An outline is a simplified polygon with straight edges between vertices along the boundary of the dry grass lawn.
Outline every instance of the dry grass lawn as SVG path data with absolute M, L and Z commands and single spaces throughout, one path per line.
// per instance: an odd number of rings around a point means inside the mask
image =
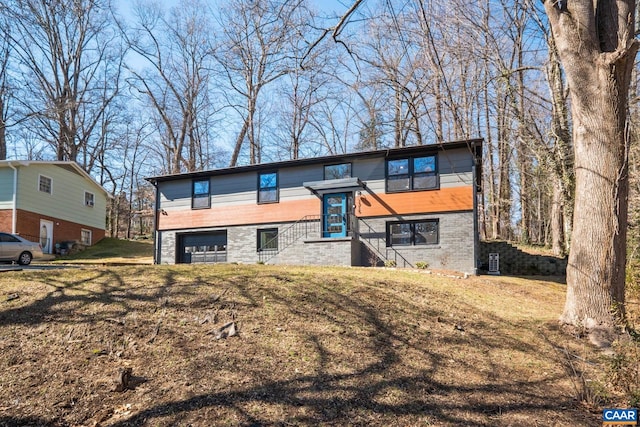
M 601 426 L 598 400 L 576 399 L 575 378 L 570 365 L 594 370 L 580 375 L 597 375 L 604 363 L 601 355 L 583 341 L 564 335 L 556 325 L 564 297 L 564 285 L 552 282 L 501 277 L 446 278 L 417 271 L 374 269 L 220 265 L 212 266 L 154 266 L 98 267 L 57 271 L 0 273 L 0 426 L 287 426 L 291 425 L 366 426 Z M 239 334 L 216 340 L 217 328 L 234 321 Z M 119 376 L 124 368 L 131 368 L 131 380 L 125 390 L 116 392 Z

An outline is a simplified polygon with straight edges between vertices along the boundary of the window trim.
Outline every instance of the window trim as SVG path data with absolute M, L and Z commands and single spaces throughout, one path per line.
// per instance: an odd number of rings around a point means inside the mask
M 411 247 L 434 246 L 440 244 L 440 220 L 437 218 L 427 218 L 425 219 L 417 219 L 401 221 L 390 221 L 386 222 L 386 247 Z M 432 223 L 436 224 L 436 242 L 432 243 L 427 242 L 423 243 L 416 243 L 415 238 L 416 234 L 414 225 L 418 223 Z M 394 225 L 399 225 L 402 224 L 409 224 L 411 227 L 410 244 L 393 244 L 392 239 L 391 227 Z
M 279 189 L 280 185 L 279 178 L 279 172 L 276 170 L 272 170 L 270 171 L 258 172 L 257 177 L 257 204 L 264 204 L 279 203 Z M 275 187 L 264 187 L 264 190 L 275 191 L 275 200 L 261 200 L 260 194 L 263 189 L 261 186 L 261 177 L 264 175 L 270 175 L 275 173 Z
M 424 155 L 424 154 L 408 156 L 388 158 L 385 162 L 385 193 L 396 193 L 422 191 L 431 191 L 440 189 L 440 180 L 438 155 L 437 154 L 430 154 Z M 434 157 L 434 172 L 420 172 L 416 173 L 414 170 L 414 160 L 420 158 L 424 158 L 427 157 Z M 408 170 L 406 174 L 390 175 L 389 172 L 389 162 L 400 160 L 407 160 L 408 164 Z M 394 176 L 406 176 L 409 183 L 409 188 L 407 189 L 393 190 L 389 188 L 389 179 Z M 434 187 L 424 188 L 414 188 L 414 179 L 417 177 L 423 177 L 426 176 L 433 176 L 436 180 Z
M 211 207 L 211 178 L 196 178 L 192 179 L 191 186 L 191 209 L 207 209 Z M 197 182 L 207 182 L 207 193 L 201 193 L 196 194 L 195 189 Z M 206 205 L 200 206 L 195 206 L 195 200 L 206 199 Z
M 53 178 L 50 177 L 42 174 L 39 174 L 38 179 L 38 191 L 44 193 L 52 195 L 53 193 Z M 41 189 L 41 182 L 42 178 L 48 179 L 49 181 L 49 191 L 45 191 Z
M 84 193 L 84 206 L 92 208 L 94 208 L 95 204 L 95 193 L 90 192 L 85 190 Z M 87 195 L 91 195 L 91 203 L 87 203 Z
M 336 163 L 323 165 L 323 180 L 334 179 L 352 178 L 353 167 L 352 162 L 342 162 L 340 163 Z M 338 178 L 327 178 L 327 168 L 330 167 L 340 166 L 342 165 L 348 165 L 349 167 L 349 175 L 348 177 Z
M 279 249 L 279 240 L 278 235 L 279 231 L 277 227 L 270 227 L 266 228 L 258 228 L 257 230 L 256 251 L 261 252 L 266 250 L 273 251 L 271 250 L 278 251 Z M 261 234 L 266 232 L 275 232 L 275 248 L 261 248 Z
M 81 233 L 80 240 L 83 245 L 90 246 L 92 245 L 92 230 L 82 228 L 81 231 Z M 87 244 L 83 239 L 83 233 L 84 233 L 86 232 L 88 233 L 89 241 Z

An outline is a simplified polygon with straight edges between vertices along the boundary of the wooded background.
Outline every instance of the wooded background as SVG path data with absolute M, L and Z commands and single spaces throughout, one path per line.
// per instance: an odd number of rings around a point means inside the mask
M 142 1 L 123 6 L 107 0 L 1 0 L 0 11 L 0 159 L 75 160 L 113 195 L 108 232 L 121 238 L 151 233 L 148 215 L 153 205 L 153 189 L 142 179 L 146 176 L 356 151 L 434 143 L 478 137 L 484 137 L 483 196 L 479 207 L 481 238 L 507 240 L 551 246 L 557 255 L 566 254 L 570 237 L 574 187 L 569 93 L 542 2 L 503 0 L 373 0 L 346 2 L 343 9 L 330 14 L 312 0 L 184 0 L 169 6 Z M 638 150 L 638 74 L 636 65 L 629 100 L 631 118 L 629 259 L 640 257 L 638 225 L 640 218 L 640 154 Z

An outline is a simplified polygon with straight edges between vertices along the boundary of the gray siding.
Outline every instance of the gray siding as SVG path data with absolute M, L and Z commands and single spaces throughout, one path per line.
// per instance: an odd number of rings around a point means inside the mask
M 211 206 L 231 206 L 257 203 L 258 172 L 247 172 L 243 173 L 212 176 L 210 180 L 211 192 Z M 278 170 L 279 176 L 279 197 L 281 201 L 303 199 L 313 197 L 307 189 L 302 186 L 304 182 L 319 181 L 323 179 L 324 168 L 323 164 L 295 167 L 289 167 Z M 463 149 L 437 153 L 441 188 L 454 187 L 472 184 L 472 157 L 469 152 Z M 160 207 L 168 211 L 176 209 L 189 209 L 191 204 L 192 179 L 178 180 L 159 183 Z M 381 193 L 385 193 L 385 168 L 386 162 L 384 157 L 356 159 L 352 163 L 352 175 L 366 182 L 369 189 Z
M 10 168 L 0 168 L 0 209 L 13 209 L 13 185 L 14 171 Z

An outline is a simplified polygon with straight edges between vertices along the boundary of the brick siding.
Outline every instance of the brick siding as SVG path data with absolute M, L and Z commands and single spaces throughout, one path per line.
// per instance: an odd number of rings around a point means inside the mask
M 33 240 L 38 238 L 40 234 L 40 220 L 47 220 L 53 222 L 53 244 L 66 241 L 81 241 L 81 229 L 91 230 L 92 234 L 92 245 L 102 240 L 105 236 L 105 230 L 55 218 L 22 210 L 17 210 L 17 222 L 16 233 Z M 11 232 L 12 218 L 12 210 L 2 210 L 0 213 L 0 231 Z

